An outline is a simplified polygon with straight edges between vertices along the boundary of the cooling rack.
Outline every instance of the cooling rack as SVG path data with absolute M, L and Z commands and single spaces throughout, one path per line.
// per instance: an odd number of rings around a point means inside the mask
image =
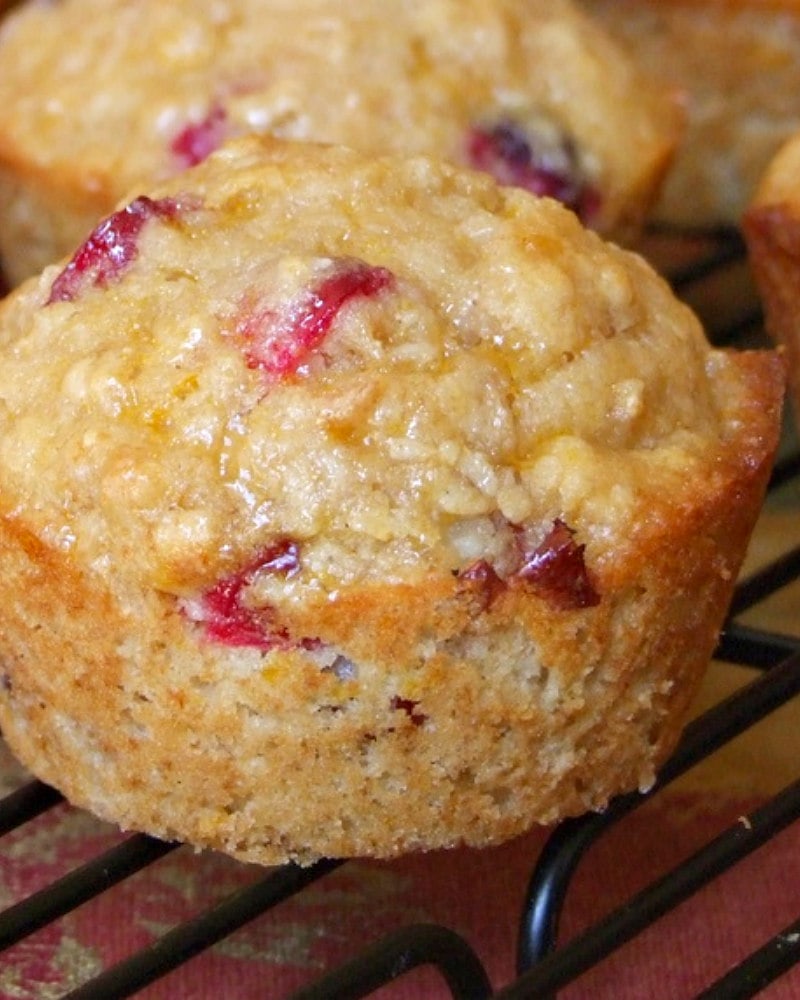
M 783 594 L 800 610 L 800 590 L 792 597 L 792 588 L 800 579 L 800 547 L 788 533 L 777 551 L 772 551 L 741 579 L 717 651 L 717 661 L 748 668 L 748 681 L 694 719 L 651 792 L 620 797 L 603 813 L 565 822 L 550 833 L 531 865 L 518 918 L 515 972 L 508 982 L 492 984 L 484 960 L 463 935 L 445 924 L 410 920 L 362 942 L 353 942 L 351 958 L 308 977 L 308 983 L 290 993 L 292 1000 L 323 1000 L 390 995 L 384 990 L 421 966 L 433 969 L 440 989 L 436 995 L 463 1000 L 550 998 L 566 987 L 580 988 L 580 977 L 756 851 L 767 850 L 800 816 L 800 760 L 796 780 L 705 841 L 691 854 L 565 941 L 561 939 L 562 916 L 577 872 L 592 864 L 593 846 L 614 828 L 623 846 L 627 819 L 688 771 L 773 714 L 800 694 L 800 630 L 774 628 L 769 613 L 770 602 Z M 0 997 L 67 996 L 75 1000 L 127 997 L 147 988 L 290 899 L 312 891 L 352 861 L 323 861 L 308 869 L 290 866 L 258 872 L 254 878 L 165 930 L 154 942 L 58 994 L 51 987 L 33 995 L 18 983 L 3 993 L 3 956 L 88 902 L 120 891 L 128 878 L 154 865 L 179 847 L 138 835 L 126 837 L 18 899 L 0 902 Z M 761 318 L 740 239 L 733 233 L 681 235 L 655 231 L 643 249 L 671 281 L 677 292 L 699 312 L 714 342 L 745 347 L 764 343 Z M 732 1000 L 757 995 L 800 967 L 800 885 L 796 894 L 797 917 L 769 936 L 695 996 L 710 1000 Z M 0 857 L 9 837 L 43 837 L 36 822 L 51 810 L 68 808 L 54 790 L 21 776 L 19 785 L 0 802 Z M 800 451 L 789 419 L 766 503 L 785 506 L 787 496 L 800 496 Z M 263 990 L 249 985 L 246 997 L 273 997 L 266 983 Z M 475 885 L 475 893 L 492 891 L 490 886 Z M 230 998 L 243 996 L 231 985 Z

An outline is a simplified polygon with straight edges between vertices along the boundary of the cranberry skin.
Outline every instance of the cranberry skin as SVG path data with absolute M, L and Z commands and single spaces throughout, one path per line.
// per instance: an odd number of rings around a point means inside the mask
M 538 196 L 546 196 L 556 199 L 575 211 L 584 222 L 589 221 L 598 211 L 600 203 L 599 194 L 582 180 L 570 143 L 565 138 L 556 156 L 546 151 L 537 150 L 535 135 L 529 137 L 517 123 L 504 120 L 490 126 L 475 126 L 469 134 L 467 141 L 467 158 L 470 165 L 491 175 L 501 184 L 521 187 Z
M 191 611 L 186 611 L 188 617 L 202 625 L 206 636 L 209 640 L 231 647 L 251 647 L 266 651 L 278 648 L 291 648 L 297 645 L 312 649 L 315 640 L 305 640 L 294 644 L 285 632 L 272 626 L 270 609 L 254 609 L 242 604 L 242 592 L 262 572 L 290 577 L 300 570 L 299 548 L 296 542 L 284 539 L 267 546 L 244 568 L 219 581 L 201 596 L 198 602 L 194 602 Z
M 556 519 L 548 534 L 539 546 L 531 552 L 523 554 L 523 562 L 516 575 L 530 586 L 555 608 L 561 610 L 574 610 L 596 606 L 601 600 L 586 567 L 584 557 L 585 546 L 574 541 L 574 531 L 560 519 Z
M 180 209 L 178 202 L 169 198 L 154 200 L 141 195 L 128 205 L 100 222 L 53 282 L 47 304 L 58 302 L 72 302 L 86 287 L 105 287 L 108 283 L 118 279 L 125 270 L 137 258 L 139 236 L 146 223 L 153 218 L 176 219 Z
M 237 334 L 245 341 L 245 355 L 249 367 L 260 370 L 272 378 L 281 378 L 295 373 L 325 339 L 342 309 L 350 300 L 357 298 L 373 298 L 386 289 L 393 287 L 395 280 L 393 274 L 385 268 L 371 266 L 357 259 L 337 261 L 332 272 L 298 302 L 282 313 L 267 307 L 249 314 L 237 324 Z
M 420 726 L 424 724 L 428 717 L 423 713 L 418 711 L 419 701 L 402 697 L 398 695 L 394 695 L 390 700 L 390 709 L 393 711 L 401 711 L 406 714 L 414 726 Z
M 474 586 L 477 593 L 480 611 L 488 610 L 507 588 L 507 584 L 497 573 L 491 564 L 481 558 L 459 573 L 459 580 L 465 581 Z
M 222 106 L 215 104 L 210 109 L 203 120 L 186 125 L 176 136 L 171 144 L 170 148 L 180 168 L 187 168 L 198 164 L 204 160 L 221 145 L 226 135 L 227 116 L 225 110 Z

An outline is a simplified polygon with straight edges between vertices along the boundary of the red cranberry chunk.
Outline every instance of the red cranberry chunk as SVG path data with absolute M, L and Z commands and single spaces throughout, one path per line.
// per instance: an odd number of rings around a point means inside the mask
M 223 107 L 215 103 L 201 121 L 189 123 L 175 137 L 170 147 L 180 167 L 186 168 L 196 165 L 204 160 L 222 144 L 226 134 L 226 113 Z
M 142 195 L 127 206 L 100 222 L 54 281 L 47 304 L 60 301 L 73 301 L 87 286 L 103 287 L 120 276 L 138 255 L 138 242 L 140 234 L 146 223 L 153 218 L 174 219 L 179 211 L 179 204 L 173 199 L 154 200 Z
M 585 546 L 577 544 L 574 539 L 574 531 L 557 518 L 547 536 L 535 550 L 524 554 L 522 567 L 516 573 L 556 608 L 563 610 L 577 609 L 595 606 L 600 602 L 600 597 L 587 570 L 584 559 Z
M 501 184 L 521 187 L 537 195 L 555 198 L 573 210 L 586 222 L 595 214 L 599 205 L 599 196 L 582 178 L 573 145 L 567 137 L 561 136 L 555 143 L 551 137 L 538 136 L 534 130 L 526 132 L 521 126 L 511 120 L 503 120 L 491 125 L 474 127 L 468 136 L 467 155 L 469 163 L 474 167 L 490 174 Z
M 251 313 L 239 322 L 236 332 L 245 340 L 247 364 L 277 378 L 293 374 L 323 342 L 344 306 L 354 298 L 372 298 L 394 285 L 394 276 L 385 268 L 371 266 L 357 259 L 342 259 L 334 263 L 331 273 L 316 286 L 308 290 L 299 300 L 282 309 L 277 310 L 267 306 Z
M 507 586 L 490 563 L 482 559 L 472 564 L 459 574 L 459 578 L 474 585 L 477 591 L 481 611 L 490 608 L 497 598 L 506 590 Z
M 292 642 L 284 630 L 274 627 L 271 608 L 252 608 L 243 603 L 243 592 L 259 574 L 266 573 L 288 577 L 299 571 L 300 565 L 298 544 L 285 538 L 268 546 L 245 568 L 219 581 L 195 601 L 187 602 L 183 610 L 190 619 L 202 625 L 208 639 L 232 647 L 253 647 L 266 651 L 276 648 L 289 648 L 297 645 L 311 649 L 316 640 L 301 640 L 299 644 Z

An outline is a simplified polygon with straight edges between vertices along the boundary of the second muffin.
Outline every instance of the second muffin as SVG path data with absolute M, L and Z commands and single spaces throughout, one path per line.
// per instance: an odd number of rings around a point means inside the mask
M 637 230 L 660 182 L 680 128 L 678 110 L 570 0 L 366 0 L 345 5 L 328 0 L 232 0 L 211 4 L 201 0 L 63 0 L 57 4 L 30 2 L 9 16 L 0 32 L 0 246 L 13 283 L 74 248 L 89 227 L 135 184 L 161 178 L 199 161 L 224 139 L 246 131 L 269 132 L 284 138 L 331 141 L 379 152 L 426 152 L 486 170 L 501 180 L 560 198 L 597 229 L 625 239 Z

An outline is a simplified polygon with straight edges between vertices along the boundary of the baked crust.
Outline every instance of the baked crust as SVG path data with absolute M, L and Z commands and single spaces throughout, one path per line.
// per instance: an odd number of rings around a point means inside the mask
M 795 136 L 786 143 L 772 160 L 744 217 L 743 227 L 753 272 L 764 307 L 767 330 L 785 352 L 794 405 L 795 418 L 800 420 L 800 139 Z
M 532 826 L 604 806 L 612 794 L 649 785 L 680 734 L 689 701 L 708 662 L 763 495 L 778 432 L 784 366 L 769 352 L 733 354 L 709 349 L 693 316 L 642 261 L 587 232 L 561 207 L 428 160 L 374 160 L 349 151 L 252 140 L 226 147 L 196 169 L 150 193 L 155 205 L 121 271 L 52 267 L 0 304 L 0 659 L 0 727 L 20 760 L 76 803 L 115 823 L 265 863 L 498 843 Z M 272 306 L 255 311 L 275 319 L 275 291 L 318 272 L 296 262 L 302 249 L 335 261 L 345 247 L 382 279 L 338 314 L 329 337 L 302 366 L 278 374 L 244 363 L 225 304 L 244 302 L 240 271 L 249 267 Z M 353 374 L 369 388 L 346 419 Z M 472 362 L 481 364 L 478 393 L 459 380 Z M 213 417 L 231 415 L 221 447 L 216 453 Z M 397 504 L 367 509 L 383 486 Z M 296 503 L 281 504 L 283 482 L 294 486 Z M 471 493 L 455 471 L 475 468 Z
M 680 111 L 670 98 L 643 76 L 609 39 L 568 0 L 432 0 L 388 9 L 378 0 L 348 6 L 321 0 L 296 2 L 241 0 L 214 7 L 196 0 L 142 0 L 134 7 L 122 0 L 65 0 L 57 5 L 29 4 L 9 18 L 0 36 L 0 250 L 14 284 L 71 250 L 128 189 L 172 173 L 201 156 L 220 139 L 249 130 L 270 131 L 284 138 L 337 142 L 377 152 L 425 152 L 461 162 L 496 159 L 493 150 L 470 151 L 470 134 L 477 128 L 499 128 L 516 153 L 528 141 L 551 169 L 575 174 L 587 191 L 578 198 L 596 229 L 630 240 L 638 231 L 658 187 L 682 127 Z
M 800 5 L 794 0 L 584 0 L 584 6 L 636 59 L 666 85 L 680 93 L 686 112 L 687 129 L 653 213 L 663 223 L 692 227 L 737 226 L 767 164 L 782 143 L 800 127 Z

